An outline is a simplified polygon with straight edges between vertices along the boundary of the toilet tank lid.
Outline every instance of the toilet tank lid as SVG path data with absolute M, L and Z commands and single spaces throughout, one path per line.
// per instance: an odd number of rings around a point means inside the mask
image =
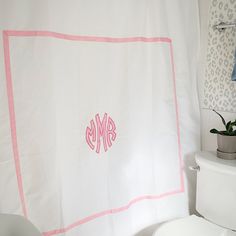
M 204 151 L 202 152 L 197 152 L 195 156 L 196 161 L 199 166 L 203 168 L 207 168 L 213 170 L 223 173 L 231 174 L 236 175 L 236 160 L 226 160 L 219 158 L 216 156 L 216 152 L 208 152 Z

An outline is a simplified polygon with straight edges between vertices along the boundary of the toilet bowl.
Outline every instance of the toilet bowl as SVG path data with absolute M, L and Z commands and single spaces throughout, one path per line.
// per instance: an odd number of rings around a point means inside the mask
M 25 218 L 21 216 L 17 215 L 4 214 L 0 214 L 0 236 L 41 236 L 41 234 L 32 223 Z
M 154 232 L 152 236 L 236 236 L 236 232 L 234 232 L 231 230 L 222 227 L 210 222 L 205 219 L 204 218 L 193 215 L 187 217 L 171 221 L 163 224 Z
M 158 227 L 152 236 L 236 236 L 236 203 L 235 205 L 236 197 L 236 160 L 224 160 L 216 157 L 216 153 L 206 152 L 201 152 L 196 154 L 195 158 L 198 166 L 193 168 L 197 173 L 196 205 L 196 209 L 202 217 L 194 215 L 164 223 Z

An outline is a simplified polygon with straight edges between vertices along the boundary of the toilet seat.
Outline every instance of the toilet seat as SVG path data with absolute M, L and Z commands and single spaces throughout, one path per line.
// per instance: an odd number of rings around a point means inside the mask
M 234 232 L 225 228 L 219 226 L 210 222 L 205 219 L 204 218 L 193 215 L 187 217 L 175 220 L 165 223 L 162 225 L 156 230 L 152 236 L 205 236 L 236 236 L 236 232 Z

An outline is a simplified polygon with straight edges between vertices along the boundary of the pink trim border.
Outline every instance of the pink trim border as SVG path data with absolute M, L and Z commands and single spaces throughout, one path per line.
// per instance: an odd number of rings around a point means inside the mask
M 21 171 L 20 159 L 19 156 L 17 139 L 16 126 L 15 112 L 14 105 L 14 100 L 12 84 L 11 73 L 10 58 L 9 39 L 8 35 L 6 31 L 4 31 L 3 34 L 4 57 L 5 61 L 6 81 L 7 89 L 8 102 L 10 121 L 11 132 L 12 144 L 13 152 L 15 164 L 15 168 L 17 180 L 19 194 L 23 212 L 24 216 L 27 217 L 27 213 L 25 200 L 24 193 L 22 178 Z
M 4 53 L 5 67 L 6 79 L 8 102 L 10 121 L 12 145 L 18 189 L 23 213 L 23 214 L 27 219 L 27 209 L 24 192 L 23 181 L 21 171 L 21 166 L 18 148 L 17 137 L 16 123 L 14 103 L 14 97 L 12 84 L 11 67 L 10 58 L 9 37 L 51 37 L 65 40 L 82 41 L 95 42 L 118 43 L 129 43 L 133 42 L 154 43 L 165 43 L 169 44 L 173 83 L 174 87 L 174 98 L 176 118 L 176 122 L 178 141 L 178 155 L 179 159 L 180 181 L 180 189 L 175 190 L 165 193 L 158 195 L 150 195 L 140 196 L 130 201 L 127 205 L 93 214 L 93 215 L 86 217 L 71 224 L 63 228 L 59 229 L 52 230 L 43 233 L 44 236 L 48 236 L 55 235 L 67 232 L 72 229 L 78 226 L 93 220 L 100 217 L 111 214 L 115 214 L 129 209 L 132 205 L 144 200 L 155 200 L 181 193 L 185 191 L 184 183 L 183 164 L 181 145 L 180 131 L 179 120 L 179 112 L 176 88 L 176 84 L 175 69 L 173 47 L 171 39 L 166 37 L 132 37 L 118 38 L 110 37 L 88 36 L 71 35 L 48 31 L 25 31 L 9 30 L 5 30 L 3 33 L 3 41 Z

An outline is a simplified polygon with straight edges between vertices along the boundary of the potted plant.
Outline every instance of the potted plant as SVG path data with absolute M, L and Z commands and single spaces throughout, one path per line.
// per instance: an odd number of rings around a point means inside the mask
M 219 131 L 215 129 L 211 129 L 210 132 L 216 134 L 217 134 L 217 143 L 218 147 L 217 152 L 217 156 L 224 159 L 236 159 L 236 118 L 235 121 L 228 121 L 226 124 L 226 122 L 222 115 L 217 112 L 214 110 L 213 110 L 216 114 L 220 116 L 221 119 L 224 126 L 225 126 L 225 130 Z

